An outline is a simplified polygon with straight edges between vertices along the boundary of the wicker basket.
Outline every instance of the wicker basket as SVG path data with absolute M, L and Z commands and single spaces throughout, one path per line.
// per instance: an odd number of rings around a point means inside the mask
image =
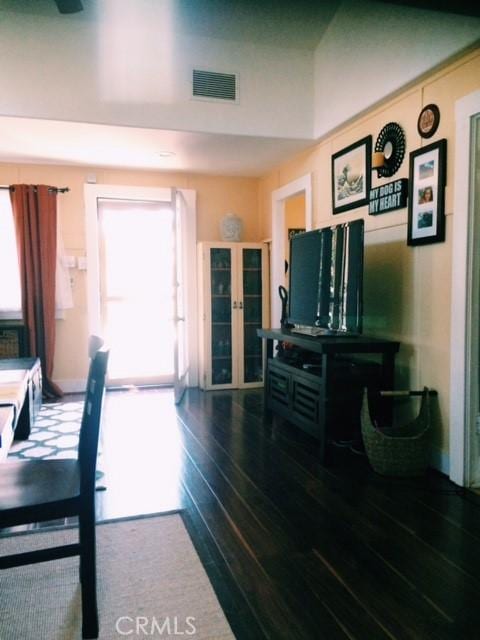
M 372 468 L 379 474 L 391 476 L 419 476 L 425 473 L 428 465 L 430 450 L 429 444 L 430 426 L 430 391 L 425 387 L 422 392 L 406 392 L 406 395 L 421 395 L 421 404 L 418 416 L 412 421 L 404 426 L 378 429 L 372 422 L 369 406 L 367 389 L 364 392 L 361 415 L 362 434 L 367 455 Z

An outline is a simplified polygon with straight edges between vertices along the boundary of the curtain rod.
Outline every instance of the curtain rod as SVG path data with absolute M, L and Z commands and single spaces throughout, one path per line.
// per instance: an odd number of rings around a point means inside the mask
M 49 191 L 54 191 L 58 193 L 63 193 L 71 191 L 68 187 L 64 187 L 60 188 L 51 187 L 50 186 Z M 0 185 L 0 189 L 5 190 L 14 190 L 14 187 L 5 185 Z

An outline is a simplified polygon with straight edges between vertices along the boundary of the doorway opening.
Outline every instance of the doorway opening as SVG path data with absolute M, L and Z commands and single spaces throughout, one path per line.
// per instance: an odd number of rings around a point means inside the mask
M 109 386 L 134 385 L 138 386 L 166 384 L 171 385 L 174 381 L 174 346 L 175 340 L 173 318 L 173 274 L 174 264 L 173 211 L 170 203 L 107 199 L 98 199 L 98 212 L 100 235 L 100 289 L 102 334 L 110 346 L 111 354 L 109 365 Z
M 196 219 L 196 191 L 187 189 L 99 184 L 85 184 L 87 297 L 88 303 L 88 334 L 104 335 L 104 316 L 110 317 L 107 337 L 115 342 L 110 348 L 109 387 L 127 384 L 139 386 L 173 383 L 176 402 L 180 402 L 185 388 L 198 385 Z M 101 223 L 106 221 L 109 236 L 114 239 L 110 249 L 102 247 L 104 231 Z M 132 228 L 132 215 L 127 210 L 132 207 L 146 209 L 141 213 L 136 209 Z M 113 210 L 104 216 L 98 212 L 104 206 Z M 139 226 L 144 229 L 140 238 Z M 116 355 L 118 349 L 125 353 Z
M 478 245 L 480 238 L 480 190 L 478 180 L 478 173 L 480 169 L 480 91 L 476 91 L 456 101 L 455 171 L 452 262 L 452 276 L 450 370 L 450 425 L 449 476 L 452 481 L 462 486 L 473 488 L 480 488 L 480 264 Z
M 306 231 L 305 220 L 305 209 L 306 203 L 305 192 L 302 192 L 285 200 L 284 231 L 285 253 L 285 286 L 288 290 L 289 282 L 290 245 L 290 240 L 293 235 Z
M 272 232 L 271 263 L 270 267 L 271 273 L 271 313 L 270 324 L 272 328 L 280 326 L 281 310 L 281 300 L 278 293 L 279 285 L 285 286 L 286 275 L 285 271 L 286 249 L 287 244 L 286 235 L 288 231 L 287 225 L 291 215 L 297 225 L 303 217 L 304 223 L 301 227 L 308 231 L 312 229 L 312 197 L 311 174 L 308 174 L 272 192 Z M 292 206 L 286 204 L 291 201 Z

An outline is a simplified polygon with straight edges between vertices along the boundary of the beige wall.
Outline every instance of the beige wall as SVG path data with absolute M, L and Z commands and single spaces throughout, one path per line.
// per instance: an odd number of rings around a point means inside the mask
M 238 214 L 244 222 L 243 240 L 248 241 L 257 241 L 261 238 L 258 211 L 258 179 L 199 175 L 195 174 L 147 172 L 45 165 L 0 164 L 0 184 L 28 183 L 33 184 L 45 183 L 60 187 L 67 186 L 71 191 L 58 196 L 59 217 L 64 245 L 67 255 L 84 256 L 86 252 L 85 223 L 85 214 L 83 190 L 88 175 L 94 174 L 98 184 L 107 184 L 188 188 L 197 191 L 197 240 L 220 240 L 220 220 L 225 213 L 232 211 Z M 54 379 L 60 381 L 80 381 L 85 378 L 87 367 L 87 326 L 86 272 L 75 269 L 69 271 L 73 281 L 74 308 L 66 311 L 65 319 L 57 320 L 57 330 Z
M 451 253 L 454 216 L 453 203 L 455 132 L 454 110 L 456 100 L 480 88 L 480 53 L 477 49 L 385 103 L 329 136 L 307 151 L 277 167 L 260 181 L 259 200 L 262 218 L 261 232 L 264 237 L 271 236 L 271 192 L 311 171 L 313 186 L 313 226 L 317 227 L 363 217 L 366 225 L 365 274 L 364 283 L 365 333 L 397 339 L 402 343 L 397 361 L 397 387 L 413 388 L 425 384 L 439 391 L 439 407 L 436 413 L 435 440 L 438 466 L 443 465 L 448 447 Z M 395 177 L 381 180 L 372 172 L 372 188 L 398 178 L 408 178 L 408 153 L 441 138 L 447 138 L 446 242 L 420 247 L 407 247 L 407 209 L 375 216 L 368 216 L 367 206 L 332 216 L 331 179 L 331 154 L 363 137 L 372 134 L 374 144 L 381 127 L 392 121 L 399 123 L 405 131 L 407 143 L 406 157 Z M 428 140 L 422 139 L 417 132 L 417 119 L 422 106 L 432 102 L 438 105 L 441 115 L 440 127 L 434 137 Z
M 289 241 L 288 230 L 301 228 L 305 229 L 305 197 L 304 192 L 300 194 L 289 198 L 285 202 L 285 215 L 284 226 L 285 248 L 285 257 L 288 262 L 289 260 L 290 245 Z M 287 283 L 288 281 L 288 273 L 287 275 Z
M 219 222 L 225 212 L 234 211 L 244 219 L 244 240 L 263 240 L 271 237 L 271 192 L 308 172 L 313 175 L 313 226 L 317 227 L 363 217 L 366 223 L 365 280 L 365 332 L 400 340 L 401 348 L 397 363 L 397 386 L 413 387 L 426 384 L 439 391 L 439 409 L 436 416 L 436 445 L 444 454 L 448 447 L 450 296 L 451 250 L 454 214 L 453 208 L 454 156 L 454 106 L 456 100 L 480 87 L 480 53 L 478 49 L 339 130 L 301 154 L 285 162 L 260 179 L 218 177 L 193 174 L 111 170 L 62 166 L 6 164 L 0 166 L 0 183 L 44 183 L 69 187 L 72 191 L 59 197 L 62 232 L 67 254 L 85 255 L 85 223 L 83 188 L 87 175 L 94 173 L 98 183 L 155 186 L 172 186 L 195 189 L 197 193 L 199 241 L 220 239 Z M 444 137 L 448 143 L 446 206 L 446 242 L 415 248 L 407 247 L 407 209 L 370 217 L 365 207 L 332 217 L 330 165 L 332 153 L 371 133 L 374 142 L 381 128 L 390 121 L 399 122 L 407 135 L 407 156 L 395 178 L 408 177 L 408 152 Z M 74 309 L 67 312 L 66 319 L 57 322 L 57 340 L 54 377 L 58 380 L 83 379 L 86 370 L 87 317 L 85 273 L 74 269 Z M 431 140 L 422 140 L 415 129 L 421 107 L 431 102 L 437 103 L 441 113 L 440 128 Z M 390 181 L 372 176 L 372 187 Z

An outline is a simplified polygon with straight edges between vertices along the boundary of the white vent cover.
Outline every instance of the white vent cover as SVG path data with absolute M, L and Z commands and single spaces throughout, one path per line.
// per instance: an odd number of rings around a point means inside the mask
M 235 74 L 230 74 L 208 71 L 193 69 L 193 87 L 192 94 L 194 98 L 202 98 L 223 100 L 232 101 L 236 101 L 237 95 L 237 78 Z

